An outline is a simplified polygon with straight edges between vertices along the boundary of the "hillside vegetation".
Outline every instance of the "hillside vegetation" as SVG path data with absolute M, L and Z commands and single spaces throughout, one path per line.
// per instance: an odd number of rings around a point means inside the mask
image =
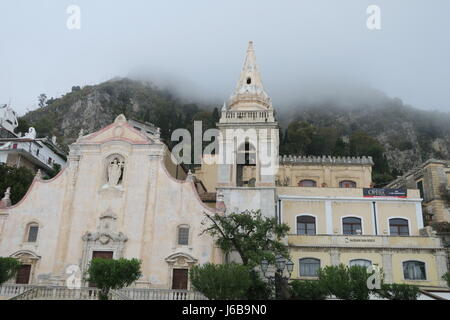
M 343 106 L 330 102 L 317 105 L 299 105 L 286 111 L 277 107 L 277 116 L 282 127 L 280 131 L 280 154 L 354 156 L 368 155 L 374 157 L 374 180 L 381 185 L 385 182 L 430 158 L 450 159 L 450 114 L 419 110 L 405 105 L 398 99 L 386 99 L 380 104 L 357 106 Z M 28 126 L 34 126 L 40 136 L 56 135 L 59 143 L 66 147 L 76 139 L 82 128 L 86 133 L 95 131 L 111 123 L 117 115 L 123 113 L 129 118 L 153 123 L 161 128 L 161 136 L 170 146 L 170 137 L 173 130 L 179 128 L 186 128 L 192 131 L 194 120 L 203 120 L 203 130 L 214 127 L 219 117 L 218 107 L 184 102 L 167 91 L 159 89 L 150 83 L 140 82 L 127 79 L 114 79 L 103 83 L 82 88 L 75 86 L 72 91 L 56 99 L 49 99 L 43 107 L 28 113 L 20 119 L 20 131 L 25 131 Z

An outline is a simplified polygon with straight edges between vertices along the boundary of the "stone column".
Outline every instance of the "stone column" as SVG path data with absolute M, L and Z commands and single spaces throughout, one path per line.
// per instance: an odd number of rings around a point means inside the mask
M 392 283 L 393 281 L 392 261 L 392 253 L 386 250 L 385 249 L 382 253 L 382 267 L 384 275 L 384 282 L 387 283 Z
M 443 250 L 437 250 L 435 253 L 436 265 L 439 284 L 439 285 L 444 287 L 448 284 L 442 279 L 443 275 L 447 272 L 447 256 L 445 251 Z
M 332 248 L 330 251 L 331 264 L 334 266 L 336 266 L 340 264 L 340 253 L 338 248 Z
M 332 203 L 330 200 L 326 200 L 328 201 L 325 201 L 325 205 L 326 223 L 326 233 L 330 235 L 333 235 L 333 220 L 332 207 Z

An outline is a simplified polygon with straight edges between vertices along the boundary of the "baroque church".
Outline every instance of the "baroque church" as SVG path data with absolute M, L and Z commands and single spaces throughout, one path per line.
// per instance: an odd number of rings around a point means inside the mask
M 189 289 L 188 271 L 191 266 L 208 262 L 223 263 L 227 260 L 209 235 L 201 234 L 205 213 L 227 214 L 247 210 L 261 210 L 263 215 L 289 225 L 290 231 L 285 240 L 294 264 L 291 279 L 316 279 L 319 268 L 336 264 L 375 266 L 383 268 L 386 282 L 409 283 L 427 286 L 443 286 L 442 276 L 448 269 L 446 253 L 440 240 L 429 227 L 424 227 L 420 191 L 415 189 L 372 189 L 372 157 L 343 157 L 292 155 L 279 156 L 279 129 L 272 101 L 264 89 L 253 46 L 250 41 L 238 83 L 228 102 L 224 104 L 217 127 L 220 131 L 218 152 L 213 155 L 205 155 L 201 166 L 193 173 L 174 163 L 167 147 L 160 139 L 158 131 L 119 115 L 113 123 L 97 132 L 80 136 L 70 148 L 67 166 L 52 180 L 43 180 L 38 173 L 27 194 L 19 203 L 11 207 L 7 193 L 0 204 L 0 256 L 16 257 L 22 261 L 22 268 L 15 282 L 20 283 L 65 284 L 67 266 L 77 265 L 83 273 L 93 257 L 142 259 L 142 277 L 134 286 L 144 288 Z

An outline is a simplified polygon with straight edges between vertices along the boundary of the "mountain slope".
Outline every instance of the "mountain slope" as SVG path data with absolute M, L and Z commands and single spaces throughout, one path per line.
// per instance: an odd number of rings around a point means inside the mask
M 450 159 L 450 114 L 419 110 L 405 105 L 398 99 L 386 98 L 381 102 L 356 106 L 342 106 L 332 101 L 327 103 L 319 104 L 300 105 L 287 111 L 280 108 L 277 116 L 283 126 L 281 152 L 288 153 L 291 149 L 300 154 L 299 148 L 290 148 L 290 144 L 302 144 L 302 136 L 295 136 L 295 141 L 289 141 L 286 128 L 295 121 L 310 124 L 315 130 L 326 134 L 313 136 L 323 139 L 313 139 L 307 149 L 308 153 L 341 155 L 341 151 L 334 147 L 323 149 L 331 136 L 336 145 L 348 143 L 356 133 L 363 133 L 379 142 L 381 149 L 393 175 L 399 174 L 408 170 L 429 158 Z M 47 106 L 27 113 L 21 120 L 24 124 L 35 127 L 39 135 L 56 135 L 59 143 L 66 146 L 76 140 L 81 128 L 87 133 L 92 132 L 112 122 L 118 114 L 123 113 L 129 118 L 151 122 L 160 127 L 163 139 L 170 142 L 170 133 L 177 128 L 187 128 L 192 131 L 193 120 L 204 120 L 204 129 L 213 127 L 218 118 L 218 111 L 209 106 L 200 106 L 196 104 L 186 104 L 166 91 L 162 91 L 151 84 L 124 79 L 114 79 L 100 84 L 81 88 L 77 87 L 60 98 L 49 100 Z M 348 146 L 346 154 L 356 155 L 354 149 Z

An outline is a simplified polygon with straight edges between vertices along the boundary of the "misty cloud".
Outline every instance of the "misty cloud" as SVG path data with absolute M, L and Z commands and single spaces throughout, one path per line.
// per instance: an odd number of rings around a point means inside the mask
M 12 102 L 12 106 L 21 114 L 37 107 L 37 95 L 45 93 L 50 97 L 57 97 L 69 91 L 72 86 L 95 84 L 116 77 L 127 77 L 148 80 L 189 100 L 220 105 L 227 99 L 235 87 L 243 61 L 248 40 L 253 40 L 264 84 L 276 108 L 283 108 L 316 102 L 332 100 L 340 104 L 363 105 L 369 101 L 381 102 L 387 97 L 398 97 L 406 104 L 425 109 L 450 110 L 450 60 L 450 42 L 444 36 L 450 28 L 449 12 L 450 4 L 447 0 L 426 1 L 420 0 L 377 1 L 382 17 L 381 30 L 371 31 L 366 28 L 366 9 L 373 1 L 365 0 L 263 1 L 259 0 L 239 1 L 145 1 L 113 2 L 104 0 L 92 1 L 82 0 L 76 1 L 81 10 L 81 30 L 68 30 L 66 25 L 68 1 L 41 1 L 0 2 L 0 12 L 4 13 L 0 22 L 0 103 Z

